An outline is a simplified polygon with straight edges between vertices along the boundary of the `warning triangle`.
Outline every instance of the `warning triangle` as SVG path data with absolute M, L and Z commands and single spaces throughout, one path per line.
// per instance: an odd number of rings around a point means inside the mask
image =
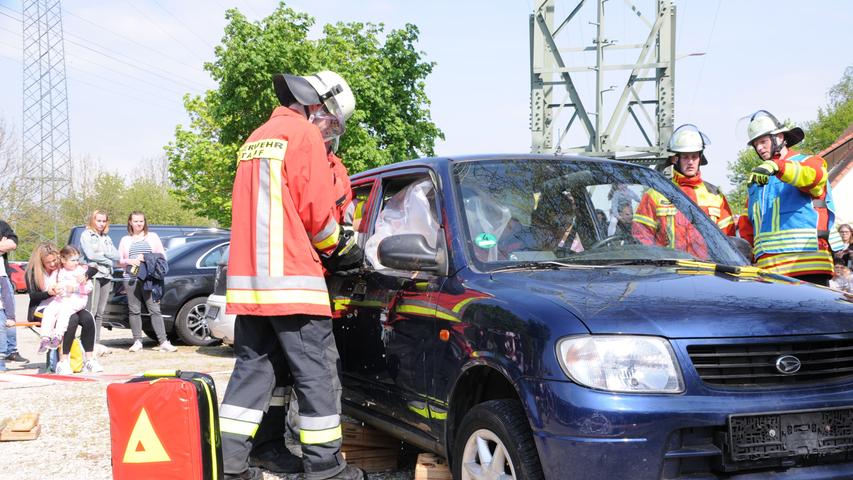
M 145 409 L 143 407 L 140 413 L 131 433 L 123 458 L 123 463 L 143 463 L 166 462 L 171 460 L 164 448 L 156 433 Z

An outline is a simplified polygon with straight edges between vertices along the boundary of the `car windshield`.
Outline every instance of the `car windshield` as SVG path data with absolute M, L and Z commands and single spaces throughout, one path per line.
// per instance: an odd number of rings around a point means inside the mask
M 551 159 L 518 159 L 459 162 L 454 165 L 453 174 L 460 203 L 465 242 L 471 258 L 484 270 L 534 262 L 557 261 L 568 264 L 624 264 L 678 260 L 697 260 L 741 266 L 746 262 L 711 220 L 667 178 L 649 168 L 613 162 L 555 157 Z

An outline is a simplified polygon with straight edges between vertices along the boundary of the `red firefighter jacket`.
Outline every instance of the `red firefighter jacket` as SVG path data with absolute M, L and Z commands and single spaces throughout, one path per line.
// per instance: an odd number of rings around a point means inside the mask
M 332 152 L 328 152 L 328 162 L 333 174 L 334 182 L 334 193 L 336 209 L 336 218 L 339 223 L 343 223 L 347 209 L 351 208 L 352 200 L 352 191 L 348 172 L 341 159 Z
M 708 257 L 707 248 L 703 237 L 687 218 L 665 197 L 655 190 L 650 190 L 642 198 L 633 219 L 632 234 L 644 244 L 666 246 L 687 252 L 696 257 L 704 259 Z M 700 174 L 688 178 L 674 170 L 673 182 L 707 214 L 726 235 L 735 235 L 735 225 L 730 208 L 724 195 L 714 186 L 703 181 Z
M 232 227 L 226 299 L 228 313 L 265 316 L 303 314 L 331 316 L 330 303 L 318 252 L 327 253 L 336 249 L 340 229 L 336 215 L 334 180 L 322 137 L 318 129 L 299 114 L 285 107 L 277 107 L 267 122 L 253 132 L 238 152 L 238 165 L 232 193 Z

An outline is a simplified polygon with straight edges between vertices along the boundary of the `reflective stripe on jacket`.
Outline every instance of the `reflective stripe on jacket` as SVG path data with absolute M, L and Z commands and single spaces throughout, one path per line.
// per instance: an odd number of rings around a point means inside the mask
M 677 184 L 684 193 L 692 200 L 716 223 L 723 233 L 729 236 L 733 236 L 736 230 L 734 221 L 730 207 L 725 196 L 720 192 L 719 188 L 702 180 L 701 173 L 697 173 L 694 177 L 687 177 L 674 170 L 673 177 L 673 182 Z
M 770 177 L 766 186 L 751 184 L 748 190 L 748 215 L 754 230 L 753 248 L 756 260 L 767 254 L 795 252 L 813 252 L 826 249 L 827 244 L 826 239 L 834 221 L 834 205 L 830 188 L 826 178 L 825 161 L 821 158 L 790 152 L 786 159 L 776 159 L 780 169 L 776 176 Z M 819 238 L 819 231 L 826 232 L 822 243 Z
M 253 132 L 238 152 L 238 164 L 232 194 L 232 220 L 226 300 L 228 313 L 266 316 L 303 314 L 331 316 L 330 303 L 318 253 L 329 253 L 336 248 L 340 231 L 336 212 L 333 174 L 319 130 L 301 115 L 285 107 L 277 107 L 267 122 Z
M 647 245 L 658 245 L 687 252 L 697 258 L 704 259 L 708 258 L 707 246 L 703 237 L 686 216 L 682 213 L 664 196 L 656 190 L 650 189 L 643 196 L 633 217 L 632 234 L 640 242 Z

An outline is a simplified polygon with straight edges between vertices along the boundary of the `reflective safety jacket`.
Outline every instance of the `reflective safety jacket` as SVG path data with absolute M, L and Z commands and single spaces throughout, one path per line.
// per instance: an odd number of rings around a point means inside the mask
M 686 252 L 700 259 L 708 259 L 707 247 L 704 238 L 686 216 L 682 213 L 663 195 L 654 189 L 650 189 L 643 196 L 633 217 L 632 234 L 637 240 L 646 245 L 658 245 Z
M 228 313 L 266 316 L 303 314 L 331 316 L 330 303 L 319 254 L 330 253 L 336 248 L 340 230 L 336 215 L 334 180 L 320 131 L 301 115 L 285 107 L 277 107 L 267 122 L 253 132 L 238 152 L 238 165 L 232 193 L 232 223 L 226 298 Z
M 355 208 L 352 204 L 352 191 L 348 171 L 340 158 L 336 156 L 333 152 L 328 152 L 328 162 L 333 174 L 334 182 L 334 192 L 336 211 L 336 218 L 339 223 L 343 223 L 347 211 Z
M 735 235 L 736 230 L 734 221 L 731 210 L 726 198 L 722 193 L 718 187 L 702 180 L 701 173 L 697 173 L 694 177 L 687 177 L 674 170 L 673 182 L 677 184 L 684 193 L 692 200 L 716 223 L 723 233 L 729 236 Z
M 776 175 L 771 177 L 766 185 L 753 184 L 749 186 L 747 208 L 749 223 L 741 229 L 741 235 L 752 243 L 757 266 L 787 275 L 833 274 L 833 263 L 828 240 L 834 221 L 834 204 L 827 174 L 825 160 L 818 156 L 811 156 L 788 150 L 784 159 L 777 155 L 774 160 L 779 169 Z
M 633 219 L 632 234 L 643 243 L 665 246 L 687 252 L 699 258 L 707 258 L 707 249 L 704 238 L 692 224 L 666 197 L 654 190 L 649 190 L 642 198 Z M 711 218 L 726 235 L 735 235 L 735 226 L 730 207 L 725 197 L 716 186 L 703 181 L 700 174 L 688 178 L 674 170 L 672 181 Z

